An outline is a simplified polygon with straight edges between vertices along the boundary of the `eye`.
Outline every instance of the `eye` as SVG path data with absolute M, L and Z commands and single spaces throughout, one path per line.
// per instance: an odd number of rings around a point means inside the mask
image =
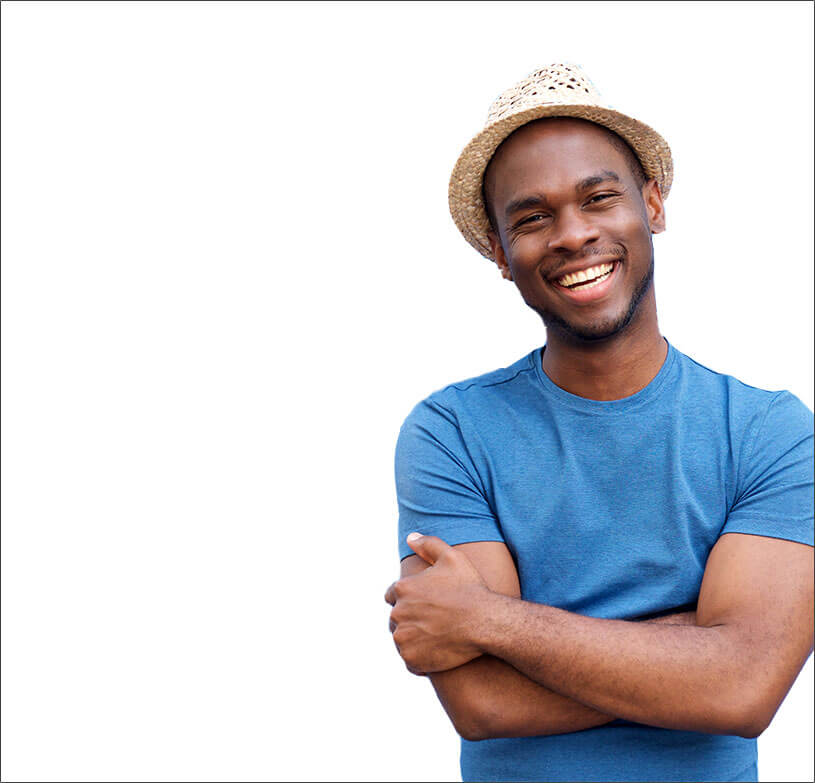
M 533 214 L 523 219 L 516 224 L 514 228 L 518 228 L 525 225 L 545 219 L 548 216 L 540 214 Z
M 612 197 L 617 194 L 605 193 L 603 194 L 599 194 L 594 196 L 590 199 L 588 203 L 592 203 L 599 199 L 604 199 Z

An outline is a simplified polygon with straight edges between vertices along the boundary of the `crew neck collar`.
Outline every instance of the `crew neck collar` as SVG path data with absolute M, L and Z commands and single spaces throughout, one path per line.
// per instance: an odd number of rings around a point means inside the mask
M 668 347 L 667 354 L 659 371 L 649 383 L 635 394 L 619 399 L 603 401 L 590 399 L 573 394 L 563 389 L 553 382 L 544 371 L 542 365 L 542 356 L 545 345 L 534 350 L 529 356 L 537 377 L 545 394 L 574 409 L 603 415 L 627 412 L 656 398 L 664 386 L 666 381 L 673 373 L 676 363 L 677 352 L 667 339 L 663 337 Z

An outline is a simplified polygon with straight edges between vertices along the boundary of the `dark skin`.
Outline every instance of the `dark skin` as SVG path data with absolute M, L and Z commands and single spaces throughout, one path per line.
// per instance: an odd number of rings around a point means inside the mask
M 394 641 L 410 672 L 429 675 L 457 730 L 469 740 L 573 732 L 618 718 L 667 728 L 755 737 L 765 729 L 813 648 L 813 548 L 795 542 L 733 532 L 719 538 L 709 555 L 696 611 L 652 623 L 588 617 L 521 599 L 517 573 L 507 546 L 498 542 L 475 542 L 452 547 L 431 535 L 408 541 L 416 554 L 402 561 L 402 578 L 387 590 Z M 486 173 L 485 190 L 496 219 L 490 241 L 502 275 L 516 284 L 525 302 L 540 314 L 548 330 L 542 369 L 561 389 L 594 400 L 619 399 L 636 393 L 652 380 L 664 363 L 668 347 L 658 330 L 654 292 L 652 235 L 666 228 L 662 198 L 654 179 L 638 185 L 626 157 L 602 129 L 580 120 L 557 118 L 524 125 L 500 147 Z M 612 272 L 589 293 L 569 294 L 562 275 L 601 264 Z
M 665 231 L 664 206 L 658 184 L 653 179 L 638 187 L 624 154 L 609 141 L 606 131 L 591 123 L 564 117 L 533 122 L 516 131 L 498 150 L 486 172 L 485 188 L 497 225 L 489 234 L 495 260 L 505 278 L 514 282 L 528 306 L 540 314 L 548 330 L 542 368 L 557 385 L 573 394 L 596 400 L 611 400 L 629 396 L 646 386 L 658 372 L 667 356 L 667 346 L 658 329 L 653 279 L 653 234 Z M 566 271 L 603 262 L 613 260 L 615 267 L 612 283 L 601 298 L 588 302 L 575 301 L 555 280 Z M 577 185 L 593 176 L 603 180 L 577 191 Z
M 454 724 L 460 709 L 459 730 L 471 732 L 471 739 L 572 731 L 601 723 L 609 716 L 670 729 L 755 737 L 766 728 L 811 653 L 813 641 L 813 549 L 805 544 L 756 535 L 728 533 L 719 538 L 708 556 L 693 625 L 625 621 L 585 616 L 497 592 L 484 575 L 491 566 L 487 559 L 479 570 L 470 554 L 433 536 L 408 535 L 408 544 L 430 567 L 401 579 L 389 588 L 384 599 L 394 606 L 390 618 L 394 641 L 410 672 L 429 673 Z M 495 659 L 511 666 L 523 679 L 491 665 Z M 463 674 L 455 684 L 438 676 Z M 514 718 L 519 711 L 529 712 L 520 726 Z M 529 682 L 544 687 L 540 693 L 529 688 Z
M 511 665 L 493 655 L 483 654 L 469 662 L 448 670 L 431 673 L 429 677 L 443 706 L 459 734 L 469 740 L 493 738 L 550 735 L 582 730 L 610 722 L 614 716 L 592 708 L 542 685 L 527 677 Z M 522 597 L 515 563 L 505 544 L 499 542 L 481 541 L 462 544 L 452 549 L 466 557 L 492 592 L 516 598 Z M 435 561 L 425 553 L 404 558 L 401 571 L 403 579 L 423 573 Z M 658 618 L 644 619 L 643 622 L 676 625 L 695 625 L 696 611 L 676 611 Z M 387 599 L 393 604 L 395 596 L 389 592 Z M 391 619 L 391 631 L 396 631 L 396 623 Z M 408 667 L 413 673 L 420 674 L 424 672 Z

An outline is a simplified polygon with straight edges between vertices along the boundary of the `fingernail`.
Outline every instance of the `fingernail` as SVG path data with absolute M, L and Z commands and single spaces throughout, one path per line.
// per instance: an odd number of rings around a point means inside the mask
M 416 532 L 411 532 L 407 537 L 407 541 L 414 541 L 419 539 L 422 537 L 420 533 Z

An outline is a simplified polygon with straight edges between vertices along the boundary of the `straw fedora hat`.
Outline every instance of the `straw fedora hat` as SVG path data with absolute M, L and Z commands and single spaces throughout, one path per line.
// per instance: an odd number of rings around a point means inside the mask
M 553 64 L 538 70 L 500 95 L 490 107 L 485 126 L 465 147 L 454 167 L 449 184 L 449 207 L 454 221 L 468 242 L 486 258 L 494 260 L 487 234 L 490 227 L 482 197 L 483 176 L 489 162 L 499 145 L 513 132 L 526 123 L 545 117 L 572 117 L 585 119 L 604 126 L 621 136 L 631 147 L 637 156 L 648 179 L 655 178 L 660 187 L 663 198 L 667 198 L 673 180 L 673 166 L 670 148 L 663 138 L 649 126 L 612 108 L 604 102 L 594 86 L 578 66 L 571 64 Z

